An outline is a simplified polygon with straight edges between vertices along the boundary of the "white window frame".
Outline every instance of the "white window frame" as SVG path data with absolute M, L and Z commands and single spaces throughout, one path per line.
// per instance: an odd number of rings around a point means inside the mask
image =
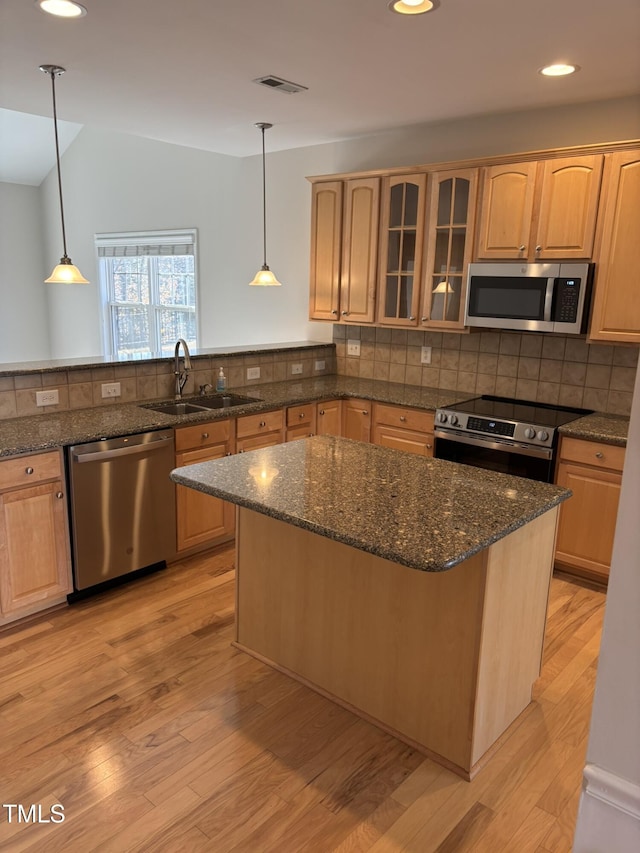
M 134 303 L 113 301 L 113 283 L 110 259 L 119 255 L 102 256 L 101 250 L 128 249 L 124 257 L 148 257 L 150 268 L 150 303 L 146 306 L 149 312 L 150 346 L 152 356 L 161 354 L 158 317 L 160 310 L 166 310 L 168 306 L 159 304 L 159 281 L 157 273 L 157 257 L 138 250 L 142 247 L 154 247 L 178 245 L 187 245 L 191 247 L 194 260 L 194 271 L 195 283 L 194 306 L 180 305 L 170 306 L 177 310 L 193 313 L 195 317 L 196 339 L 196 348 L 200 337 L 200 321 L 198 307 L 199 285 L 197 243 L 197 228 L 189 229 L 136 232 L 123 232 L 96 234 L 94 236 L 100 283 L 102 346 L 105 357 L 113 359 L 122 359 L 117 355 L 115 328 L 112 321 L 113 309 L 120 307 L 129 307 Z M 136 303 L 136 307 L 145 308 L 143 304 Z M 168 251 L 168 255 L 181 253 Z

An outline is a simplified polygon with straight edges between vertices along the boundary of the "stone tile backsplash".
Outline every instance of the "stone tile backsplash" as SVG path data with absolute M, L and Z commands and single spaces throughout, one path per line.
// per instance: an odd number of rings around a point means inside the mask
M 602 412 L 629 415 L 638 360 L 639 347 L 588 343 L 584 339 L 565 336 L 477 330 L 464 334 L 334 325 L 337 373 L 459 391 L 470 394 L 493 394 L 547 403 L 589 408 Z M 347 356 L 347 340 L 360 340 L 360 357 Z M 431 346 L 431 365 L 421 365 L 421 346 Z
M 53 372 L 34 372 L 12 376 L 0 376 L 0 419 L 47 413 L 63 410 L 88 408 L 174 397 L 175 380 L 172 359 L 167 361 L 133 362 L 94 368 L 61 370 Z M 222 358 L 197 356 L 192 358 L 193 367 L 183 391 L 185 397 L 197 394 L 200 386 L 208 383 L 214 388 L 219 369 L 223 366 L 229 388 L 248 388 L 270 382 L 332 374 L 336 372 L 335 357 L 329 347 L 323 347 L 248 355 L 233 355 Z M 37 407 L 36 392 L 48 388 L 58 389 L 60 403 L 56 406 Z M 121 388 L 120 398 L 102 399 L 101 383 L 119 381 Z M 246 380 L 246 368 L 260 366 L 260 379 Z M 291 369 L 293 364 L 302 364 L 302 373 L 292 376 Z M 315 371 L 315 360 L 326 362 L 324 369 Z

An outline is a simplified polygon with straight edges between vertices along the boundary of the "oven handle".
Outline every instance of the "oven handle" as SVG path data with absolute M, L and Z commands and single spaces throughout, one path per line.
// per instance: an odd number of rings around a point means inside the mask
M 553 453 L 552 448 L 531 447 L 499 439 L 489 439 L 481 437 L 470 436 L 467 434 L 448 430 L 434 429 L 434 438 L 440 438 L 455 442 L 481 447 L 494 450 L 516 453 L 520 455 L 533 457 L 548 460 L 552 459 Z M 436 444 L 436 459 L 437 457 L 437 442 Z

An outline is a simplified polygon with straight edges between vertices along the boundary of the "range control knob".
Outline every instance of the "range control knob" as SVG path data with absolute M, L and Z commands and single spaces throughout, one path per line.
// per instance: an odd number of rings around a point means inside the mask
M 536 432 L 534 428 L 530 427 L 526 427 L 524 431 L 524 434 L 527 439 L 531 439 L 535 437 L 536 436 Z
M 442 423 L 446 423 L 448 419 L 447 414 L 444 412 L 440 412 L 438 415 L 438 421 Z
M 449 422 L 451 425 L 455 425 L 458 423 L 458 419 L 457 415 L 453 414 L 452 414 L 450 415 L 449 416 Z
M 542 441 L 546 441 L 549 437 L 549 436 L 548 432 L 544 430 L 540 430 L 537 434 L 537 436 L 538 440 Z

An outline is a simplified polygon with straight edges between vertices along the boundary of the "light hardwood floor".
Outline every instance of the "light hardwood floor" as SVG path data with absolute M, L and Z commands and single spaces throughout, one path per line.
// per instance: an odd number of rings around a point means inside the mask
M 584 762 L 605 598 L 604 594 L 556 577 L 552 582 L 543 670 L 533 702 L 506 734 L 489 763 L 470 784 L 338 706 L 231 647 L 234 593 L 233 550 L 191 558 L 138 582 L 0 633 L 0 803 L 41 804 L 43 819 L 54 802 L 65 806 L 63 823 L 25 824 L 7 820 L 7 809 L 0 809 L 0 850 L 74 853 L 144 851 L 277 853 L 390 852 L 557 853 L 570 852 Z

